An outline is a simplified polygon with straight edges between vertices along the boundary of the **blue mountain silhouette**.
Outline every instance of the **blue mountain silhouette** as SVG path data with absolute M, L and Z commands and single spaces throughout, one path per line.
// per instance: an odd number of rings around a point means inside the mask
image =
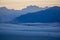
M 13 19 L 19 15 L 19 12 L 16 10 L 12 9 L 8 9 L 5 7 L 0 7 L 0 22 L 4 22 L 9 21 Z
M 45 10 L 40 11 L 32 13 L 30 13 L 23 15 L 20 16 L 15 19 L 14 20 L 15 23 L 31 23 L 42 22 L 43 23 L 50 22 L 48 23 L 53 22 L 60 22 L 60 7 L 56 6 L 52 7 L 51 7 Z
M 11 21 L 17 17 L 22 15 L 25 14 L 33 12 L 36 12 L 41 10 L 45 8 L 41 8 L 37 6 L 35 6 L 29 5 L 31 6 L 26 6 L 28 7 L 21 9 L 23 10 L 20 10 L 8 9 L 5 7 L 0 7 L 0 22 L 6 22 Z

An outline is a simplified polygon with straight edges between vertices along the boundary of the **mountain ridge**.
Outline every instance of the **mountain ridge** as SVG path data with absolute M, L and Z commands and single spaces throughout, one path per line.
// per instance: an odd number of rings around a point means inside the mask
M 41 7 L 41 9 L 37 6 L 30 6 L 32 5 L 28 6 L 25 8 L 21 10 L 8 9 L 9 8 L 4 7 L 0 7 L 0 21 L 2 22 L 6 22 L 11 21 L 15 18 L 21 15 L 23 15 L 31 12 L 35 12 L 43 9 Z M 31 11 L 31 9 L 32 9 L 32 10 Z
M 51 7 L 45 10 L 36 12 L 34 13 L 30 13 L 20 16 L 13 20 L 17 23 L 29 23 L 42 22 L 42 23 L 49 22 L 60 22 L 60 7 L 56 6 L 52 7 Z

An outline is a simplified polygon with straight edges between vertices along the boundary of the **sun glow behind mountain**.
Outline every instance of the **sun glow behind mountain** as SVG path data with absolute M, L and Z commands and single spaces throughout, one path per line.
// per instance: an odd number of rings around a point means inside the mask
M 0 0 L 0 7 L 4 7 L 4 6 L 10 9 L 21 9 L 26 7 L 27 6 L 32 5 L 36 5 L 40 7 L 51 6 L 60 6 L 60 0 Z

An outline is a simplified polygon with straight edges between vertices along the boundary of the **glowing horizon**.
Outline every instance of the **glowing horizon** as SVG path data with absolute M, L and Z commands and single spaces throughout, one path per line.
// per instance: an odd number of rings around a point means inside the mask
M 34 5 L 41 7 L 50 6 L 60 6 L 60 0 L 0 0 L 0 7 L 6 7 L 10 9 L 21 9 L 27 7 L 25 6 Z

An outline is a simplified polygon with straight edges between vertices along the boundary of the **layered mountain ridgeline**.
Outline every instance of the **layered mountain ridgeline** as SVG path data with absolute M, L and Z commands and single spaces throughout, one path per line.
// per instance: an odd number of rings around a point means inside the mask
M 40 11 L 44 9 L 47 9 L 45 8 L 41 8 L 37 6 L 35 6 L 29 5 L 31 6 L 26 6 L 28 7 L 21 9 L 23 10 L 19 10 L 9 9 L 5 7 L 0 7 L 0 23 L 3 22 L 7 22 L 12 20 L 21 15 L 34 12 Z
M 29 14 L 22 15 L 13 20 L 12 24 L 13 23 L 47 23 L 56 22 L 60 22 L 60 7 L 56 6 L 52 7 L 51 7 L 45 10 L 40 11 L 32 13 L 27 13 Z
M 5 22 L 10 21 L 19 15 L 20 15 L 20 12 L 17 10 L 12 9 L 8 9 L 5 7 L 0 7 L 0 22 Z

